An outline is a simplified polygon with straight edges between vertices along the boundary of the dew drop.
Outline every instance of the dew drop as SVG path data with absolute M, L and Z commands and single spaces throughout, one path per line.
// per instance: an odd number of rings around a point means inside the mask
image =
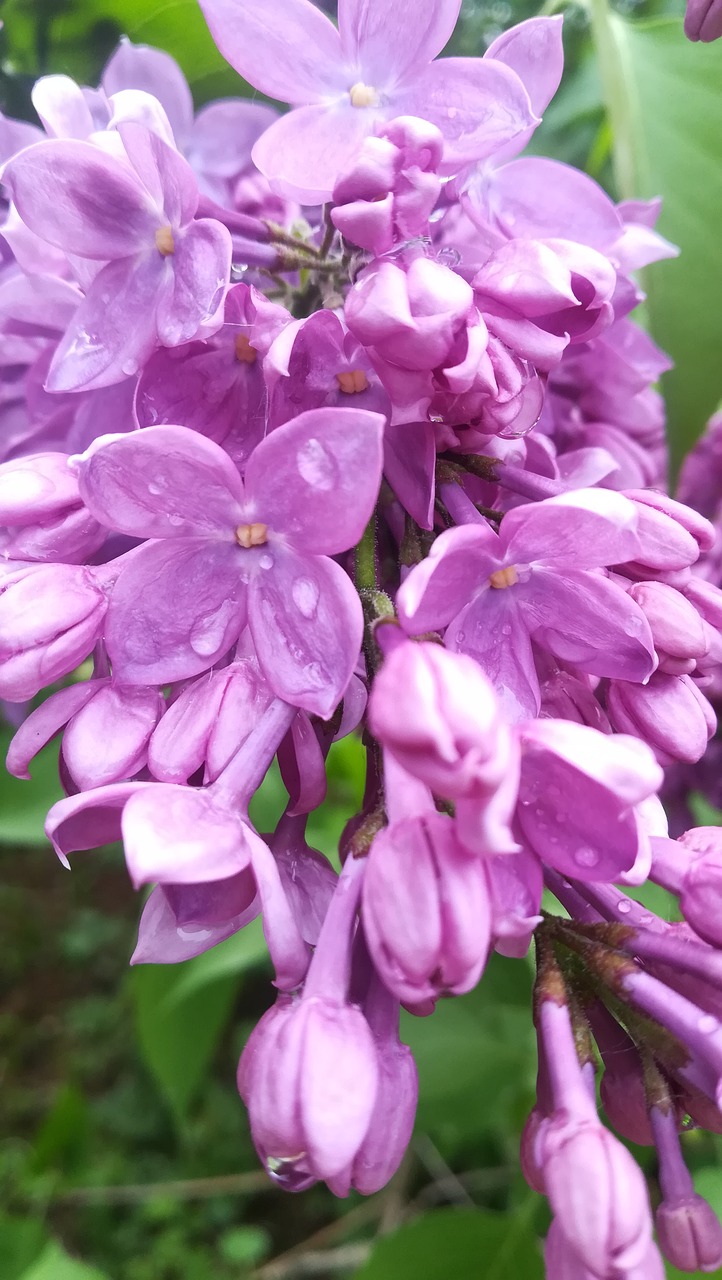
M 507 637 L 511 635 L 512 631 L 511 625 L 506 624 L 501 627 L 501 634 Z
M 456 267 L 460 263 L 462 255 L 458 249 L 452 246 L 443 246 L 437 254 L 437 261 L 442 264 L 452 268 Z
M 294 581 L 292 588 L 292 597 L 294 603 L 303 617 L 310 620 L 316 615 L 319 597 L 319 589 L 316 583 L 309 579 L 300 578 Z
M 272 555 L 268 554 L 264 554 L 260 557 L 259 562 L 260 568 L 267 571 L 273 567 L 274 559 Z
M 213 930 L 209 929 L 194 929 L 186 926 L 177 928 L 176 931 L 177 935 L 181 941 L 198 942 L 205 941 L 213 936 Z
M 175 513 L 171 513 L 168 517 L 168 522 L 172 527 L 177 528 L 181 527 L 183 525 L 184 521 L 183 517 L 179 514 Z
M 647 925 L 651 924 L 654 918 L 651 913 L 646 912 L 642 914 L 639 918 L 639 924 L 643 925 Z
M 632 902 L 628 899 L 622 899 L 618 904 L 617 909 L 619 913 L 624 915 L 629 914 L 632 908 Z
M 202 657 L 206 657 L 216 654 L 223 642 L 227 625 L 233 606 L 231 601 L 225 601 L 213 612 L 197 620 L 189 636 L 190 644 L 195 653 Z
M 316 1180 L 305 1165 L 306 1154 L 302 1153 L 294 1157 L 267 1157 L 265 1161 L 265 1168 L 270 1178 L 278 1185 L 287 1191 L 299 1191 L 304 1190 L 311 1186 Z
M 710 1035 L 716 1032 L 719 1027 L 719 1023 L 717 1019 L 710 1014 L 705 1014 L 700 1019 L 698 1025 L 698 1030 L 703 1034 Z
M 334 487 L 337 477 L 337 467 L 335 461 L 319 440 L 312 438 L 305 442 L 297 452 L 297 462 L 298 470 L 303 480 L 312 487 L 324 492 L 330 491 Z
M 148 485 L 148 493 L 152 496 L 158 496 L 163 491 L 160 485 L 154 482 L 150 482 Z
M 121 372 L 128 377 L 132 377 L 138 373 L 138 365 L 136 361 L 129 359 L 121 364 Z
M 581 867 L 590 869 L 596 867 L 599 861 L 599 855 L 595 850 L 588 846 L 580 846 L 573 855 L 575 863 Z
M 463 631 L 458 631 L 456 638 L 456 644 L 461 645 L 466 641 L 466 633 Z
M 304 668 L 304 672 L 309 682 L 315 687 L 322 687 L 325 682 L 324 673 L 322 667 L 317 663 L 310 663 Z

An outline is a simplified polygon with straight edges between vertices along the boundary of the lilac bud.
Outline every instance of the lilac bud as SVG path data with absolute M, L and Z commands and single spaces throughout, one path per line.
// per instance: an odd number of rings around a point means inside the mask
M 689 851 L 689 861 L 683 864 L 682 878 L 679 892 L 681 910 L 686 920 L 700 937 L 714 946 L 722 945 L 722 830 L 714 827 L 693 828 L 680 837 L 676 847 L 682 846 Z
M 59 453 L 46 453 L 7 462 L 0 466 L 0 545 L 6 558 L 22 560 L 80 563 L 98 549 L 106 538 L 107 532 L 89 513 L 79 495 L 77 478 L 69 468 L 67 455 Z
M 722 6 L 719 0 L 688 0 L 686 8 L 684 23 L 684 33 L 690 41 L 711 42 L 722 37 Z
M 614 680 L 609 682 L 607 697 L 607 711 L 613 727 L 618 733 L 630 733 L 648 743 L 663 764 L 679 761 L 693 763 L 701 758 L 716 727 L 716 718 L 711 706 L 688 675 L 669 675 L 660 671 L 655 673 L 646 685 Z
M 649 1250 L 652 1225 L 646 1184 L 642 1172 L 627 1149 L 602 1125 L 591 1119 L 576 1119 L 561 1111 L 540 1129 L 538 1146 L 547 1194 L 563 1235 L 573 1250 L 594 1275 L 605 1276 L 639 1265 Z
M 709 639 L 702 619 L 694 606 L 678 591 L 664 583 L 654 581 L 635 584 L 628 593 L 642 609 L 651 627 L 655 648 L 660 658 L 660 670 L 666 670 L 665 659 L 694 660 L 704 656 L 709 647 Z M 673 674 L 683 674 L 670 667 Z M 695 668 L 693 660 L 689 669 Z
M 520 1167 L 525 1180 L 530 1188 L 540 1194 L 546 1194 L 546 1189 L 543 1171 L 537 1159 L 537 1141 L 540 1128 L 545 1123 L 545 1117 L 536 1105 L 529 1114 L 522 1130 L 520 1142 Z
M 432 811 L 418 817 L 402 819 L 383 830 L 375 839 L 368 857 L 363 887 L 363 920 L 367 941 L 376 968 L 386 985 L 404 1002 L 415 1003 L 449 992 L 460 993 L 470 990 L 478 981 L 487 960 L 491 930 L 490 888 L 484 861 L 466 852 L 458 842 L 452 819 Z
M 101 633 L 107 608 L 106 593 L 98 586 L 92 569 L 67 565 L 38 566 L 11 569 L 0 581 L 0 695 L 11 701 L 22 701 L 36 695 L 42 688 L 70 672 L 88 656 Z
M 70 773 L 77 784 L 83 790 L 131 778 L 146 765 L 149 739 L 160 717 L 163 703 L 157 689 L 117 685 L 111 682 L 100 687 L 95 695 L 69 721 L 63 739 L 63 756 Z
M 545 1267 L 548 1280 L 598 1280 L 599 1271 L 590 1268 L 578 1256 L 568 1242 L 555 1218 L 551 1224 L 545 1245 Z M 610 1280 L 665 1280 L 665 1268 L 657 1246 L 650 1240 L 646 1255 L 640 1263 L 630 1268 L 616 1269 L 610 1275 Z
M 688 1272 L 713 1271 L 722 1265 L 722 1226 L 708 1202 L 697 1194 L 685 1199 L 670 1203 L 663 1201 L 656 1212 L 655 1223 L 661 1249 L 670 1262 L 680 1270 Z
M 351 1165 L 362 1146 L 373 1116 L 378 1087 L 379 1067 L 372 1033 L 361 1011 L 351 1006 L 315 996 L 293 1000 L 283 999 L 263 1017 L 249 1039 L 239 1065 L 238 1088 L 248 1108 L 253 1141 L 270 1176 L 287 1190 L 302 1190 L 318 1179 L 335 1178 Z

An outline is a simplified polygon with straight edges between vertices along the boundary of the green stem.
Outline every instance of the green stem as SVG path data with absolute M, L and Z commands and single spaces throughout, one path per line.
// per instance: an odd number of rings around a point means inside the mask
M 355 582 L 358 590 L 373 590 L 376 586 L 376 512 L 374 512 L 355 551 Z

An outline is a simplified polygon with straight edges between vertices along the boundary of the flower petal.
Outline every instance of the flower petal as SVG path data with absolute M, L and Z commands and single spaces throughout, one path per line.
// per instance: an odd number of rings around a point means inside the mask
M 397 607 L 400 619 L 411 634 L 419 634 L 445 626 L 468 604 L 472 595 L 499 566 L 501 555 L 500 538 L 488 527 L 474 524 L 459 526 L 444 533 L 435 541 L 427 558 L 414 568 L 397 593 Z
M 498 590 L 488 589 L 478 595 L 476 599 L 454 619 L 446 634 L 445 643 L 454 651 L 468 654 L 475 659 L 495 689 L 505 718 L 513 722 L 537 716 L 540 704 L 540 690 L 528 631 L 513 588 Z
M 278 548 L 271 568 L 257 571 L 249 586 L 249 623 L 260 666 L 269 684 L 279 698 L 323 718 L 329 718 L 342 697 L 358 660 L 363 628 L 361 605 L 353 584 L 340 566 L 325 557 L 301 557 L 292 551 Z
M 520 604 L 526 624 L 534 640 L 550 650 L 561 660 L 576 665 L 590 674 L 637 682 L 647 681 L 657 665 L 652 634 L 644 612 L 624 590 L 601 575 L 583 571 L 565 570 L 564 575 L 540 568 L 535 570 L 520 594 Z
M 144 125 L 139 123 L 118 124 L 118 130 L 129 161 L 141 182 L 166 220 L 174 229 L 186 225 L 193 217 L 197 209 L 199 196 L 196 178 L 190 166 L 177 150 Z
M 144 245 L 152 242 L 158 223 L 158 211 L 129 168 L 94 145 L 83 141 L 51 140 L 29 147 L 10 161 L 3 172 L 3 183 L 8 189 L 23 221 L 29 229 L 54 246 L 81 257 L 104 261 L 133 255 Z
M 157 344 L 156 310 L 159 300 L 172 285 L 172 271 L 166 260 L 154 250 L 149 254 L 108 263 L 98 274 L 56 349 L 45 387 L 51 392 L 88 390 L 109 386 L 136 374 L 152 353 Z
M 342 48 L 338 33 L 329 19 L 307 0 L 200 0 L 200 5 L 218 49 L 235 70 L 259 91 L 282 102 L 299 103 L 317 102 L 344 85 Z
M 189 539 L 180 541 L 151 542 L 138 549 L 119 576 L 112 593 L 105 634 L 106 643 L 116 677 L 129 684 L 161 684 L 182 680 L 206 670 L 229 650 L 246 622 L 246 587 L 241 578 L 240 549 L 218 543 Z
M 344 55 L 350 64 L 363 70 L 360 77 L 368 84 L 383 89 L 390 89 L 417 68 L 424 67 L 441 52 L 453 33 L 461 6 L 461 0 L 395 0 L 391 5 L 385 0 L 345 0 L 339 7 L 339 28 Z
M 501 542 L 506 548 L 504 556 L 506 563 L 525 564 L 536 562 L 566 564 L 580 570 L 613 565 L 634 559 L 639 549 L 637 533 L 637 515 L 633 504 L 619 493 L 594 488 L 576 490 L 534 503 L 528 503 L 515 508 L 505 515 L 501 528 Z
M 252 152 L 253 162 L 269 181 L 274 191 L 286 198 L 305 204 L 319 204 L 331 199 L 338 176 L 348 168 L 354 159 L 363 140 L 387 114 L 374 108 L 354 108 L 346 97 L 333 103 L 300 107 L 279 118 L 257 141 Z
M 189 885 L 228 879 L 244 869 L 250 862 L 250 848 L 245 839 L 246 828 L 240 818 L 217 807 L 210 793 L 182 786 L 158 783 L 131 797 L 122 815 L 122 830 L 126 861 L 135 888 L 147 883 Z
M 421 528 L 431 530 L 433 526 L 435 491 L 435 474 L 436 452 L 433 425 L 428 421 L 398 424 L 387 423 L 384 444 L 384 473 L 396 496 L 407 511 Z
M 93 117 L 83 92 L 79 85 L 69 77 L 64 75 L 47 75 L 38 79 L 33 87 L 31 96 L 33 105 L 49 136 L 53 137 L 86 140 L 95 128 Z
M 477 58 L 444 58 L 433 63 L 392 94 L 393 114 L 418 116 L 438 126 L 444 135 L 445 145 L 443 166 L 452 173 L 463 163 L 487 157 L 527 131 L 537 120 L 522 82 L 516 74 L 501 63 Z
M 232 243 L 230 232 L 218 220 L 202 219 L 192 223 L 186 231 L 175 235 L 175 248 L 172 258 L 172 289 L 160 298 L 157 314 L 158 335 L 162 344 L 171 347 L 187 342 L 195 337 L 202 325 L 212 323 L 218 316 L 230 278 Z
M 278 117 L 278 112 L 270 106 L 245 99 L 227 99 L 210 103 L 200 109 L 185 149 L 187 158 L 196 171 L 222 178 L 233 178 L 249 167 L 252 147 L 259 137 Z
M 245 484 L 253 518 L 264 522 L 275 532 L 283 532 L 296 549 L 314 555 L 332 555 L 347 550 L 358 541 L 373 511 L 381 480 L 384 419 L 380 414 L 349 408 L 308 410 L 272 432 L 256 447 L 246 467 Z
M 564 53 L 562 41 L 562 16 L 539 16 L 517 24 L 500 35 L 487 48 L 483 58 L 502 62 L 517 74 L 526 88 L 534 113 L 540 117 L 559 87 L 563 69 Z
M 191 129 L 193 124 L 193 101 L 189 86 L 179 66 L 171 56 L 162 50 L 143 45 L 135 45 L 123 38 L 106 65 L 101 81 L 102 88 L 109 97 L 118 92 L 130 89 L 141 90 L 153 95 L 163 106 L 179 145 Z
M 98 521 L 110 528 L 136 537 L 159 538 L 220 537 L 232 543 L 234 527 L 240 522 L 243 487 L 239 474 L 225 452 L 213 442 L 187 428 L 178 426 L 158 426 L 145 431 L 98 438 L 75 463 L 81 497 Z

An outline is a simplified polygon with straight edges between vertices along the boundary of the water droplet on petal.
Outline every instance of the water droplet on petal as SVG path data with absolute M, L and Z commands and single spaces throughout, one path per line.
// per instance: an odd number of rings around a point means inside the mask
M 303 1191 L 312 1185 L 317 1180 L 308 1169 L 306 1163 L 306 1154 L 302 1153 L 294 1157 L 267 1157 L 265 1163 L 266 1170 L 270 1178 L 278 1185 L 288 1191 Z
M 177 528 L 182 526 L 184 522 L 183 517 L 179 514 L 175 513 L 171 513 L 168 517 L 168 521 L 171 526 Z
M 580 867 L 590 869 L 596 867 L 599 861 L 599 855 L 595 850 L 587 846 L 580 846 L 573 855 L 575 863 Z
M 334 458 L 328 452 L 319 440 L 312 438 L 305 442 L 297 452 L 297 464 L 300 475 L 310 486 L 324 492 L 331 490 L 337 482 L 337 475 L 338 469 Z
M 176 930 L 177 935 L 181 941 L 197 942 L 204 941 L 213 936 L 213 930 L 200 928 L 194 929 L 188 925 L 184 927 L 178 927 Z
M 260 568 L 267 571 L 273 567 L 274 563 L 274 559 L 272 555 L 268 554 L 264 554 L 260 557 L 259 562 Z
M 152 496 L 158 496 L 163 491 L 160 485 L 154 482 L 149 482 L 148 487 L 148 493 Z
M 618 904 L 617 909 L 619 913 L 624 915 L 629 914 L 632 908 L 632 902 L 628 899 L 622 899 Z
M 651 924 L 654 918 L 651 913 L 646 912 L 640 916 L 638 921 L 640 925 L 646 925 Z
M 189 638 L 192 650 L 201 657 L 208 657 L 217 653 L 223 642 L 228 622 L 235 605 L 230 601 L 224 601 L 215 611 L 197 620 L 192 629 Z
M 139 364 L 135 361 L 130 359 L 121 364 L 121 372 L 128 377 L 132 377 L 138 373 Z
M 307 619 L 312 619 L 316 614 L 319 597 L 319 589 L 316 583 L 310 579 L 300 578 L 293 583 L 292 594 L 293 601 L 301 614 Z
M 461 252 L 456 248 L 452 246 L 444 246 L 437 252 L 437 261 L 442 264 L 452 268 L 456 267 L 461 262 Z
M 698 1030 L 703 1034 L 710 1035 L 717 1031 L 719 1027 L 719 1022 L 715 1017 L 709 1014 L 705 1014 L 700 1019 L 698 1025 Z

